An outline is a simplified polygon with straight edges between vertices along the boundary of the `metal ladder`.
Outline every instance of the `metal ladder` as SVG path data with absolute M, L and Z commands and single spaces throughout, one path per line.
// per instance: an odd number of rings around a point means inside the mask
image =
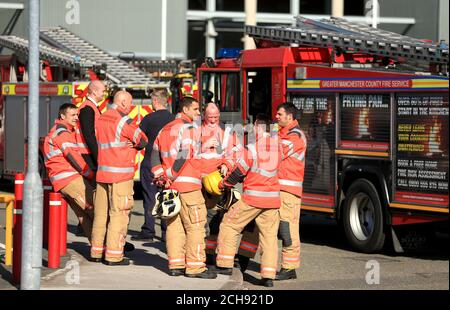
M 83 58 L 80 58 L 75 55 L 50 46 L 41 42 L 39 46 L 40 59 L 44 59 L 49 61 L 50 63 L 61 66 L 67 68 L 75 68 L 79 65 L 89 67 L 93 65 L 90 61 Z M 18 55 L 22 56 L 26 58 L 29 54 L 29 49 L 28 51 L 29 44 L 28 40 L 15 36 L 8 35 L 10 36 L 0 36 L 0 46 L 2 46 L 12 50 Z
M 40 32 L 40 36 L 42 40 L 50 44 L 66 50 L 91 61 L 98 65 L 107 64 L 107 71 L 105 75 L 115 83 L 123 86 L 141 84 L 154 84 L 157 82 L 147 74 L 133 67 L 127 63 L 99 48 L 93 44 L 81 38 L 63 27 L 55 27 L 51 28 L 43 29 Z
M 434 44 L 425 42 L 409 37 L 378 29 L 374 29 L 364 24 L 349 22 L 344 19 L 338 18 L 332 18 L 329 20 L 316 21 L 298 16 L 295 27 L 273 26 L 252 26 L 246 25 L 244 32 L 256 40 L 264 40 L 284 43 L 287 45 L 292 43 L 305 46 L 324 47 L 336 47 L 348 52 L 357 52 L 388 57 L 403 62 L 409 61 L 424 62 L 432 64 L 448 64 L 449 60 L 448 50 L 448 46 L 438 46 Z

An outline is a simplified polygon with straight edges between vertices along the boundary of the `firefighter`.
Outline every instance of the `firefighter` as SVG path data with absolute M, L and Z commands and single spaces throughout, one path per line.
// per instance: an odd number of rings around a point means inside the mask
M 291 103 L 284 103 L 278 106 L 276 117 L 279 128 L 279 137 L 282 144 L 283 155 L 279 173 L 280 193 L 281 201 L 279 234 L 282 240 L 282 259 L 281 268 L 276 277 L 277 280 L 296 279 L 296 274 L 295 269 L 300 267 L 300 248 L 299 227 L 301 200 L 303 185 L 305 162 L 305 155 L 307 142 L 304 134 L 300 129 L 298 121 L 296 120 L 297 108 Z
M 77 135 L 77 141 L 82 146 L 80 149 L 81 154 L 92 170 L 96 171 L 97 169 L 98 146 L 95 131 L 95 127 L 101 112 L 99 109 L 99 104 L 104 98 L 106 87 L 102 81 L 97 80 L 90 82 L 87 88 L 87 98 L 79 108 L 79 117 Z
M 79 108 L 79 113 L 76 131 L 76 140 L 80 147 L 79 149 L 81 154 L 86 162 L 93 171 L 97 171 L 97 160 L 98 150 L 95 132 L 95 124 L 101 113 L 99 109 L 99 104 L 103 99 L 106 92 L 106 87 L 104 83 L 98 80 L 96 80 L 89 83 L 87 87 L 87 95 L 86 99 Z M 80 236 L 81 226 L 79 223 L 76 234 Z
M 199 135 L 195 121 L 200 117 L 198 101 L 191 97 L 184 97 L 180 104 L 179 113 L 176 119 L 165 126 L 158 135 L 155 141 L 151 158 L 152 170 L 158 185 L 177 191 L 182 204 L 180 213 L 167 220 L 166 243 L 169 267 L 171 276 L 179 276 L 184 274 L 189 277 L 209 279 L 217 277 L 215 273 L 206 268 L 205 261 L 205 234 L 206 212 L 205 201 L 201 191 L 201 171 L 198 165 L 198 159 L 194 157 L 198 147 Z
M 232 133 L 232 129 L 230 126 L 226 127 L 220 121 L 220 113 L 219 109 L 215 103 L 211 102 L 206 105 L 204 116 L 204 120 L 201 127 L 201 150 L 200 157 L 202 178 L 218 170 L 222 164 L 223 160 L 230 156 L 230 154 L 238 150 L 240 144 L 237 143 L 236 135 Z M 206 261 L 208 265 L 215 265 L 214 258 L 217 245 L 217 237 L 222 214 L 215 205 L 219 202 L 220 196 L 211 193 L 203 189 L 207 210 L 207 218 L 206 233 L 207 237 L 206 244 Z M 207 100 L 211 100 L 213 96 L 211 92 Z
M 78 119 L 78 110 L 76 106 L 70 103 L 65 103 L 60 106 L 58 114 L 58 119 L 55 120 L 55 124 L 46 137 L 44 141 L 45 165 L 54 190 L 61 192 L 78 218 L 85 235 L 90 240 L 91 236 L 93 217 L 93 196 L 94 188 L 91 184 L 94 179 L 94 173 L 87 164 L 81 155 L 75 137 L 75 129 Z
M 261 284 L 272 288 L 277 268 L 277 233 L 279 224 L 280 188 L 278 177 L 278 171 L 281 159 L 281 149 L 276 136 L 270 134 L 270 121 L 257 121 L 255 128 L 255 143 L 250 144 L 243 150 L 243 156 L 230 167 L 226 177 L 219 184 L 219 188 L 231 188 L 243 179 L 243 198 L 231 206 L 221 222 L 218 240 L 217 257 L 217 273 L 230 274 L 232 270 L 238 237 L 246 225 L 254 219 L 258 227 L 261 250 Z
M 242 147 L 236 134 L 232 132 L 232 128 L 223 126 L 220 122 L 220 112 L 216 104 L 210 102 L 206 107 L 201 130 L 201 139 L 202 145 L 200 157 L 201 158 L 202 178 L 209 177 L 213 178 L 218 176 L 214 173 L 219 167 L 223 176 L 226 172 L 226 165 L 221 164 L 226 160 L 231 160 L 236 159 L 242 151 Z M 207 222 L 206 229 L 207 233 L 206 246 L 207 265 L 215 265 L 215 256 L 217 245 L 217 237 L 219 232 L 219 228 L 223 215 L 224 211 L 215 206 L 219 201 L 220 197 L 203 189 L 207 208 Z M 253 220 L 250 224 L 245 227 L 239 248 L 235 265 L 240 268 L 242 272 L 246 270 L 250 259 L 255 256 L 258 245 L 258 231 Z M 207 92 L 207 100 L 211 100 L 213 96 L 212 92 Z
M 132 121 L 127 115 L 131 111 L 132 95 L 125 91 L 117 91 L 112 104 L 108 104 L 108 110 L 100 116 L 96 124 L 96 129 L 98 140 L 98 151 L 97 190 L 96 189 L 94 220 L 92 238 L 91 257 L 92 261 L 101 261 L 106 234 L 106 247 L 104 263 L 108 265 L 129 265 L 129 259 L 123 256 L 125 241 L 129 220 L 129 214 L 133 206 L 133 180 L 136 168 L 135 163 L 136 153 L 147 145 L 147 137 Z

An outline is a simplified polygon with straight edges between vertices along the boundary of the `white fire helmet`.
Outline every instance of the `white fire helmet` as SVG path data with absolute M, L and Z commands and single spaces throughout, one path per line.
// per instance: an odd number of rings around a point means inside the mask
M 157 217 L 155 218 L 169 219 L 175 216 L 180 212 L 181 208 L 181 203 L 178 191 L 170 189 L 166 189 L 157 193 L 155 196 L 155 200 L 156 202 L 153 208 L 152 212 L 152 216 Z

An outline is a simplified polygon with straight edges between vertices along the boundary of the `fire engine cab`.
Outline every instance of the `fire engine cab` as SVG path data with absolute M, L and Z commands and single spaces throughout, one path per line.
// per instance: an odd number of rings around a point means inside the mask
M 339 18 L 317 21 L 296 17 L 296 26 L 286 27 L 245 26 L 245 33 L 254 38 L 257 48 L 243 51 L 233 50 L 222 51 L 217 59 L 208 58 L 197 72 L 200 100 L 205 105 L 205 94 L 210 90 L 221 111 L 221 116 L 228 124 L 251 124 L 258 113 L 264 113 L 275 119 L 277 106 L 286 101 L 292 102 L 299 110 L 298 119 L 308 141 L 301 212 L 332 216 L 342 225 L 349 243 L 356 249 L 366 253 L 380 251 L 388 238 L 392 237 L 396 251 L 402 250 L 394 229 L 409 224 L 437 222 L 448 225 L 449 213 L 449 173 L 448 46 L 443 43 L 436 44 L 350 22 Z

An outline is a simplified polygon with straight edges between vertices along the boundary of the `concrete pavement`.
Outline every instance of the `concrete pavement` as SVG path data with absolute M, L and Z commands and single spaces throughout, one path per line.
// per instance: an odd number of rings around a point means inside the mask
M 301 226 L 302 254 L 302 265 L 297 272 L 299 279 L 279 282 L 275 282 L 274 290 L 301 290 L 305 289 L 318 290 L 351 290 L 416 289 L 431 290 L 438 289 L 449 290 L 449 262 L 448 237 L 437 240 L 430 251 L 399 255 L 386 251 L 380 254 L 363 254 L 352 251 L 335 222 L 318 218 L 303 216 Z M 131 266 L 106 266 L 100 263 L 88 262 L 89 247 L 86 239 L 75 235 L 77 221 L 72 211 L 69 211 L 68 254 L 62 258 L 61 270 L 42 269 L 41 288 L 45 290 L 98 290 L 102 289 L 119 290 L 127 289 L 140 290 L 223 290 L 231 289 L 242 290 L 267 290 L 259 285 L 259 260 L 252 261 L 247 271 L 243 276 L 236 268 L 232 276 L 219 275 L 215 280 L 194 279 L 183 277 L 169 277 L 164 243 L 160 239 L 161 234 L 159 223 L 156 227 L 157 235 L 154 243 L 132 242 L 137 249 L 127 255 L 133 261 Z M 142 200 L 136 197 L 134 211 L 133 209 L 129 227 L 129 235 L 138 234 L 143 220 Z M 0 264 L 0 290 L 15 289 L 8 281 L 10 269 Z M 373 269 L 372 261 L 379 263 L 379 284 L 368 284 L 366 280 L 369 272 Z M 43 265 L 46 266 L 46 252 L 44 251 Z

